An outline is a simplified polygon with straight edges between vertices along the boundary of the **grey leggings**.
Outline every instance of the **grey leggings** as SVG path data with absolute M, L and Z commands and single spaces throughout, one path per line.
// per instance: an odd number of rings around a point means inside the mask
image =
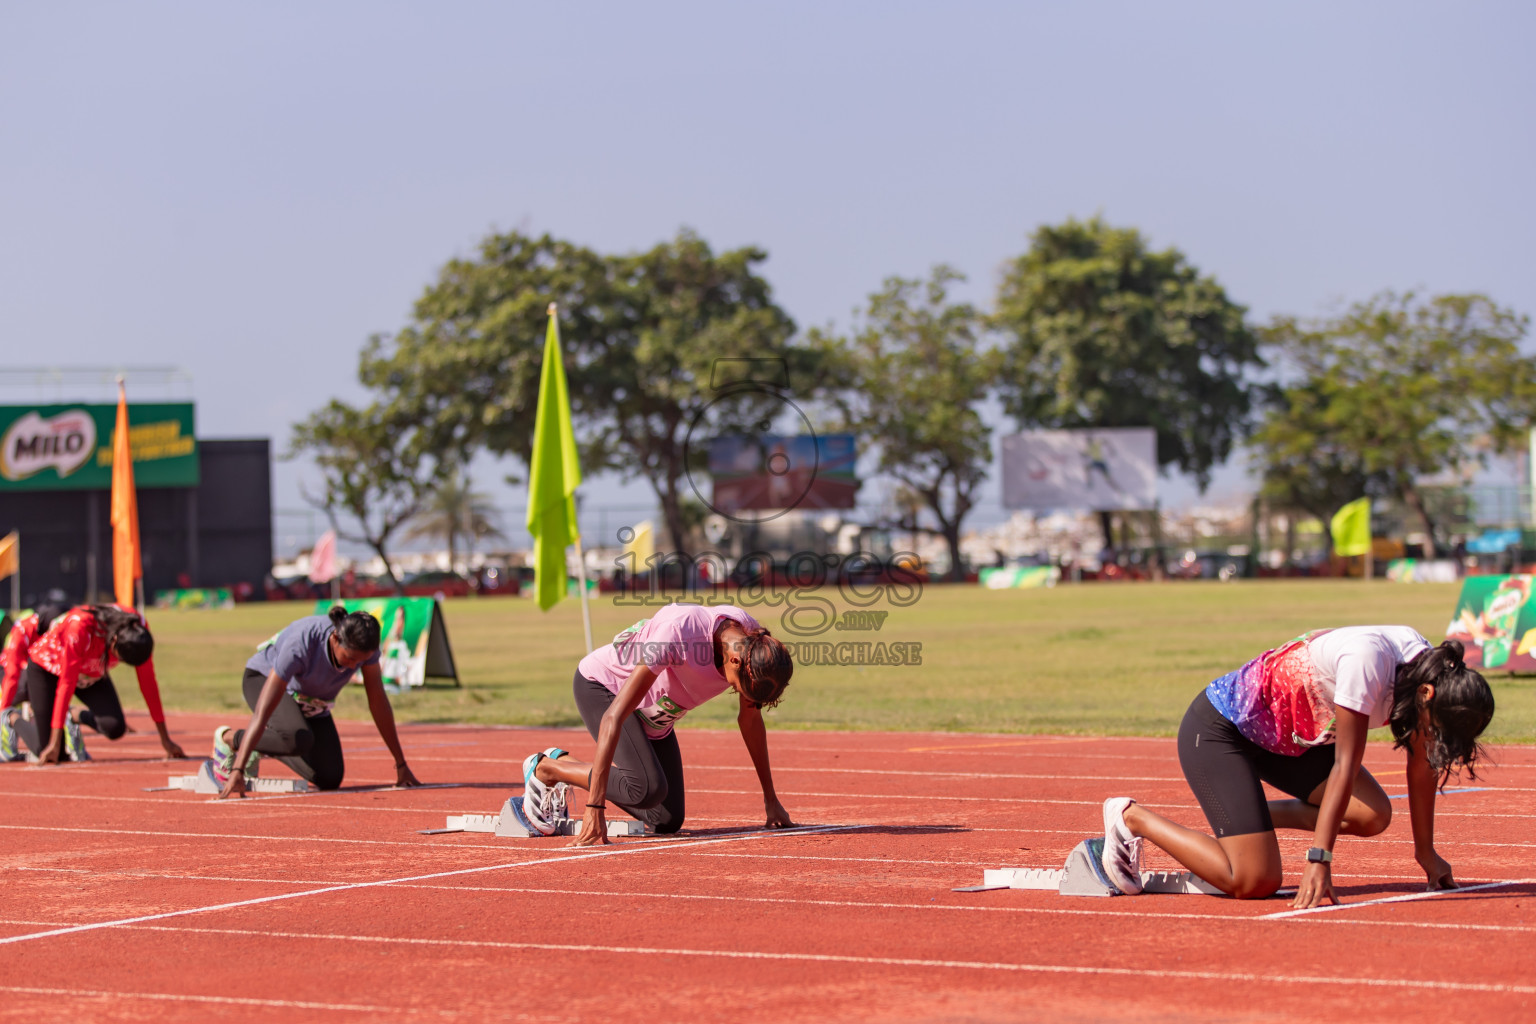
M 684 784 L 680 749 L 675 731 L 660 739 L 652 739 L 646 735 L 642 719 L 635 712 L 622 725 L 609 776 L 607 794 L 610 800 L 635 818 L 653 827 L 657 834 L 677 833 L 684 821 Z M 579 713 L 594 741 L 598 738 L 601 719 L 616 698 L 606 687 L 581 675 L 578 670 L 573 681 L 573 692 Z

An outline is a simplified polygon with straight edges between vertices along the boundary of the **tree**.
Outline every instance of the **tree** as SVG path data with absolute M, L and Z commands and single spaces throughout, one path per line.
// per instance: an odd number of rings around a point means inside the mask
M 567 373 L 584 470 L 617 469 L 627 477 L 642 476 L 653 486 L 676 551 L 686 556 L 690 545 L 682 501 L 688 469 L 701 469 L 710 433 L 760 421 L 760 414 L 783 403 L 772 390 L 739 393 L 735 403 L 716 402 L 715 366 L 723 357 L 744 356 L 781 362 L 795 381 L 815 381 L 813 347 L 791 345 L 794 323 L 772 300 L 770 286 L 755 270 L 767 253 L 751 247 L 715 254 L 704 241 L 687 231 L 645 253 L 609 256 L 545 235 L 495 234 L 482 241 L 477 259 L 450 261 L 414 307 L 412 322 L 398 334 L 373 338 L 364 354 L 360 378 L 406 421 L 418 425 L 431 449 L 463 463 L 479 448 L 528 462 L 548 302 L 557 301 Z
M 611 262 L 591 250 L 547 235 L 533 237 L 516 232 L 488 236 L 480 245 L 477 259 L 451 259 L 414 305 L 411 323 L 394 335 L 376 335 L 369 341 L 360 361 L 359 378 L 364 385 L 380 393 L 396 415 L 422 429 L 427 447 L 464 464 L 477 449 L 517 457 L 526 466 L 530 457 L 548 303 L 558 302 L 564 354 L 569 365 L 579 365 L 614 343 L 610 333 L 623 311 L 611 285 Z
M 951 558 L 950 578 L 963 579 L 960 536 L 963 521 L 972 508 L 991 459 L 990 429 L 977 409 L 997 379 L 998 356 L 982 346 L 983 317 L 972 305 L 948 301 L 949 285 L 965 278 L 943 264 L 933 270 L 927 282 L 891 277 L 869 300 L 865 324 L 845 350 L 856 392 L 854 427 L 879 445 L 879 471 L 893 476 L 938 523 L 937 529 L 921 526 L 913 508 L 896 527 L 931 533 L 945 537 Z
M 783 388 L 772 385 L 730 390 L 728 400 L 722 400 L 721 385 L 738 382 L 718 377 L 719 368 L 741 359 L 782 368 L 801 398 L 815 381 L 816 347 L 791 344 L 796 326 L 772 300 L 770 285 L 755 270 L 768 256 L 762 249 L 748 247 L 715 254 L 706 242 L 687 230 L 646 252 L 615 259 L 615 276 L 624 297 L 626 326 L 593 361 L 580 368 L 583 419 L 592 426 L 591 465 L 618 470 L 625 478 L 644 476 L 656 494 L 675 550 L 686 558 L 690 548 L 688 519 L 683 506 L 687 472 L 702 470 L 709 438 L 725 432 L 771 433 L 774 416 L 783 409 Z
M 1214 278 L 1201 275 L 1176 248 L 1153 252 L 1137 230 L 1110 227 L 1098 218 L 1038 228 L 1027 251 L 1007 265 L 999 288 L 995 323 L 1010 336 L 999 386 L 1004 408 L 1023 428 L 1152 427 L 1156 430 L 1159 467 L 1173 466 L 1194 476 L 1202 490 L 1208 485 L 1212 468 L 1225 460 L 1246 426 L 1252 401 L 1245 373 L 1262 365 L 1255 336 L 1245 323 L 1246 308 L 1231 301 Z M 1112 544 L 1107 512 L 1101 518 L 1107 546 Z
M 369 546 L 378 554 L 397 593 L 404 590 L 389 563 L 387 544 L 404 524 L 420 513 L 452 463 L 437 456 L 427 443 L 429 439 L 420 426 L 377 402 L 361 410 L 335 400 L 296 426 L 288 457 L 311 454 L 321 474 L 324 489 L 318 497 L 305 494 L 305 499 L 324 511 L 339 537 Z M 357 529 L 344 529 L 342 516 L 350 517 Z
M 495 522 L 496 511 L 489 495 L 473 490 L 470 478 L 456 467 L 446 474 L 433 490 L 423 509 L 412 520 L 404 536 L 406 540 L 444 537 L 448 551 L 450 572 L 456 563 L 459 538 L 467 539 L 471 551 L 476 540 L 505 537 Z
M 1536 361 L 1519 351 L 1530 320 L 1477 294 L 1450 294 L 1422 300 L 1413 293 L 1385 293 L 1352 306 L 1338 316 L 1308 322 L 1279 317 L 1264 331 L 1264 343 L 1275 353 L 1285 376 L 1276 387 L 1277 395 L 1253 439 L 1266 482 L 1313 495 L 1310 511 L 1323 517 L 1347 501 L 1369 492 L 1394 495 L 1420 520 L 1428 540 L 1425 552 L 1433 558 L 1437 529 L 1421 489 L 1420 479 L 1480 462 L 1521 442 L 1536 416 Z M 1306 482 L 1309 465 L 1316 478 Z

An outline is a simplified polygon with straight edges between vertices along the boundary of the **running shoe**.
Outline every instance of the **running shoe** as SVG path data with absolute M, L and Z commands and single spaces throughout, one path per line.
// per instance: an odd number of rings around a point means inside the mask
M 234 760 L 238 752 L 232 743 L 233 732 L 229 726 L 221 726 L 215 730 L 212 758 L 213 773 L 221 785 L 226 782 L 232 771 Z M 258 776 L 259 755 L 254 751 L 247 757 L 245 773 L 248 780 Z
M 79 725 L 72 716 L 67 716 L 64 728 L 65 737 L 64 754 L 70 760 L 76 762 L 83 762 L 92 759 L 86 750 L 81 731 Z
M 19 748 L 18 737 L 13 724 L 13 716 L 18 715 L 19 711 L 8 708 L 0 712 L 0 762 L 12 762 L 24 760 L 24 755 Z
M 1105 834 L 1101 864 L 1111 883 L 1125 895 L 1136 895 L 1142 891 L 1141 867 L 1141 839 L 1132 835 L 1124 821 L 1124 812 L 1135 801 L 1130 798 L 1118 797 L 1106 800 L 1103 806 L 1103 818 Z
M 536 775 L 537 764 L 545 758 L 557 759 L 568 752 L 552 746 L 544 751 L 531 754 L 523 763 L 524 784 L 523 811 L 530 824 L 543 835 L 553 835 L 558 829 L 560 820 L 567 817 L 567 786 L 563 783 L 548 785 L 539 780 Z

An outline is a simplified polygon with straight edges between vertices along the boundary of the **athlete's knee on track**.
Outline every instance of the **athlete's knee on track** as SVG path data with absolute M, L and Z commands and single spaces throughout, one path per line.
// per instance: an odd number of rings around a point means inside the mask
M 126 732 L 126 723 L 123 719 L 105 718 L 98 716 L 96 722 L 96 727 L 102 736 L 111 741 L 119 740 Z
M 1351 831 L 1356 835 L 1363 837 L 1377 836 L 1389 827 L 1392 817 L 1392 811 L 1390 805 L 1378 808 L 1374 807 L 1367 809 L 1363 816 L 1351 820 Z
M 316 788 L 322 791 L 333 791 L 339 789 L 343 780 L 343 773 L 323 774 L 317 773 L 313 781 Z
M 1280 875 L 1240 876 L 1235 877 L 1231 894 L 1235 899 L 1244 900 L 1267 898 L 1275 893 L 1281 886 L 1283 879 Z

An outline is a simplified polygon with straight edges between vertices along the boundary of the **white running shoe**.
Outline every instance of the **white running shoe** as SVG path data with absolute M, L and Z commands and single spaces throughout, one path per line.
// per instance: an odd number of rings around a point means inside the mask
M 523 811 L 529 823 L 543 835 L 553 835 L 557 830 L 559 821 L 567 816 L 567 786 L 563 783 L 548 785 L 539 780 L 535 774 L 539 761 L 547 757 L 555 760 L 568 753 L 560 748 L 552 747 L 533 754 L 523 761 L 524 791 L 522 803 Z
M 1142 892 L 1141 865 L 1141 839 L 1132 835 L 1124 821 L 1124 811 L 1136 801 L 1125 796 L 1107 799 L 1103 805 L 1103 817 L 1105 836 L 1101 865 L 1111 882 L 1125 895 L 1136 895 Z

